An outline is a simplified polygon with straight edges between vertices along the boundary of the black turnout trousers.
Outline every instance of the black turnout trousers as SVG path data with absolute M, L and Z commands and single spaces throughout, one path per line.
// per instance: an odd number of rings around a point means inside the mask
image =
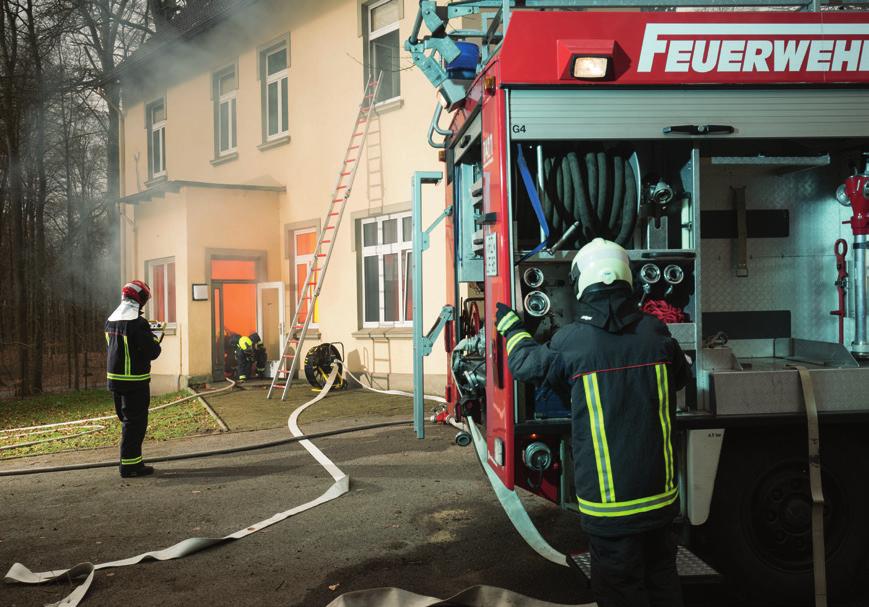
M 148 421 L 148 414 L 150 395 L 150 387 L 146 383 L 143 388 L 128 393 L 113 392 L 116 413 L 122 424 L 122 436 L 120 450 L 121 468 L 136 468 L 142 466 L 142 445 L 146 432 Z
M 680 584 L 676 567 L 676 545 L 669 525 L 640 533 L 614 537 L 588 536 L 591 561 L 592 591 L 599 607 L 682 607 L 683 603 Z

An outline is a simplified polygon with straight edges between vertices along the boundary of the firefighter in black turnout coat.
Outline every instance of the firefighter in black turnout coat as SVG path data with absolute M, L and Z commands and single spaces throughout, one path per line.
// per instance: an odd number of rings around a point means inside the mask
M 150 290 L 145 283 L 135 280 L 123 286 L 121 303 L 108 319 L 105 325 L 105 333 L 107 345 L 107 388 L 113 393 L 116 412 L 122 424 L 122 437 L 120 451 L 120 473 L 122 477 L 148 476 L 154 472 L 153 467 L 144 464 L 141 449 L 147 426 L 150 395 L 150 377 L 151 361 L 157 358 L 161 352 L 160 339 L 152 332 L 148 321 L 142 315 L 142 309 L 150 297 Z
M 691 370 L 688 361 L 662 321 L 640 312 L 632 295 L 632 277 L 627 254 L 619 245 L 597 238 L 577 252 L 572 269 L 579 301 L 575 321 L 561 328 L 547 345 L 537 344 L 525 328 L 518 314 L 503 303 L 497 305 L 496 328 L 505 338 L 509 369 L 517 380 L 549 384 L 560 392 L 570 391 L 575 485 L 583 529 L 589 539 L 593 591 L 599 607 L 673 607 L 683 604 L 675 561 L 675 547 L 670 527 L 678 509 L 678 487 L 671 425 L 675 412 L 675 392 L 685 386 Z

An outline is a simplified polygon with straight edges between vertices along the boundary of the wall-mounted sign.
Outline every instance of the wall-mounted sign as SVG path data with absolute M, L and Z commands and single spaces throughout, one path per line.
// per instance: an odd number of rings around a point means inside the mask
M 192 297 L 193 301 L 207 301 L 208 299 L 209 289 L 208 284 L 192 284 Z

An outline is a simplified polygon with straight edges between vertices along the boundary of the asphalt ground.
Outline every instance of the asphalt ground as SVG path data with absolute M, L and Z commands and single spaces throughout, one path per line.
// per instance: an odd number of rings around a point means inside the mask
M 409 425 L 318 439 L 314 442 L 350 477 L 350 493 L 245 538 L 177 560 L 98 571 L 83 606 L 147 606 L 202 605 L 323 606 L 344 592 L 394 585 L 424 595 L 447 597 L 473 585 L 488 584 L 551 602 L 579 604 L 593 600 L 583 578 L 573 570 L 552 564 L 533 553 L 513 529 L 487 482 L 472 449 L 454 446 L 452 427 L 428 425 L 426 440 L 417 440 Z M 16 560 L 35 571 L 67 568 L 81 562 L 105 562 L 167 547 L 189 537 L 220 537 L 320 496 L 333 482 L 300 445 L 292 444 L 255 451 L 159 464 L 156 476 L 121 480 L 115 467 L 0 478 L 0 568 L 4 574 Z M 333 394 L 313 408 L 329 403 L 334 416 L 302 414 L 301 429 L 310 433 L 410 417 L 401 412 L 408 404 L 370 401 L 364 394 Z M 220 434 L 145 444 L 145 458 L 265 442 L 290 436 L 285 427 Z M 585 545 L 576 517 L 534 496 L 522 495 L 528 511 L 545 538 L 561 551 L 580 551 Z M 0 583 L 0 606 L 31 606 L 57 601 L 72 589 L 67 582 L 36 586 Z M 118 456 L 113 447 L 0 462 L 0 470 L 112 460 Z M 236 427 L 260 423 L 254 410 L 263 399 L 252 392 L 208 401 Z M 724 587 L 685 586 L 688 607 L 720 607 L 738 604 Z M 272 417 L 271 425 L 283 425 L 294 405 L 277 402 L 260 410 Z
M 591 600 L 582 580 L 572 571 L 549 563 L 528 549 L 507 520 L 483 476 L 472 450 L 452 444 L 453 429 L 441 426 L 428 428 L 428 438 L 420 442 L 407 426 L 319 439 L 316 444 L 351 477 L 351 493 L 241 540 L 173 561 L 148 563 L 98 572 L 84 605 L 166 606 L 177 605 L 324 605 L 343 592 L 383 586 L 399 586 L 415 592 L 445 597 L 476 584 L 498 585 L 539 599 L 579 604 Z M 319 496 L 333 481 L 299 445 L 290 445 L 252 452 L 160 464 L 155 477 L 121 480 L 114 468 L 0 478 L 0 567 L 5 572 L 17 560 L 35 571 L 65 568 L 84 561 L 105 562 L 165 547 L 191 536 L 221 536 Z M 545 535 L 564 549 L 583 545 L 574 517 L 531 497 L 529 510 Z M 65 582 L 41 586 L 0 585 L 0 605 L 39 605 L 58 600 L 70 590 Z M 271 440 L 288 434 L 280 429 L 174 441 L 174 452 Z M 102 450 L 4 462 L 2 469 L 38 464 L 49 465 L 110 459 L 115 453 Z M 341 425 L 333 422 L 302 426 L 308 432 Z

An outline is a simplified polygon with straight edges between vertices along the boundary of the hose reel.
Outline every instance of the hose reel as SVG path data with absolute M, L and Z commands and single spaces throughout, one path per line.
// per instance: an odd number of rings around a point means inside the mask
M 621 149 L 602 149 L 583 151 L 567 148 L 543 148 L 543 185 L 542 210 L 551 231 L 550 250 L 577 249 L 599 236 L 628 248 L 632 241 L 637 219 L 639 201 L 636 177 L 630 159 L 630 154 Z
M 311 386 L 322 389 L 326 384 L 333 365 L 337 365 L 338 370 L 333 389 L 340 389 L 345 387 L 343 368 L 343 356 L 336 346 L 340 346 L 343 352 L 343 345 L 339 342 L 333 343 L 322 343 L 308 350 L 304 360 L 304 370 L 306 379 Z

